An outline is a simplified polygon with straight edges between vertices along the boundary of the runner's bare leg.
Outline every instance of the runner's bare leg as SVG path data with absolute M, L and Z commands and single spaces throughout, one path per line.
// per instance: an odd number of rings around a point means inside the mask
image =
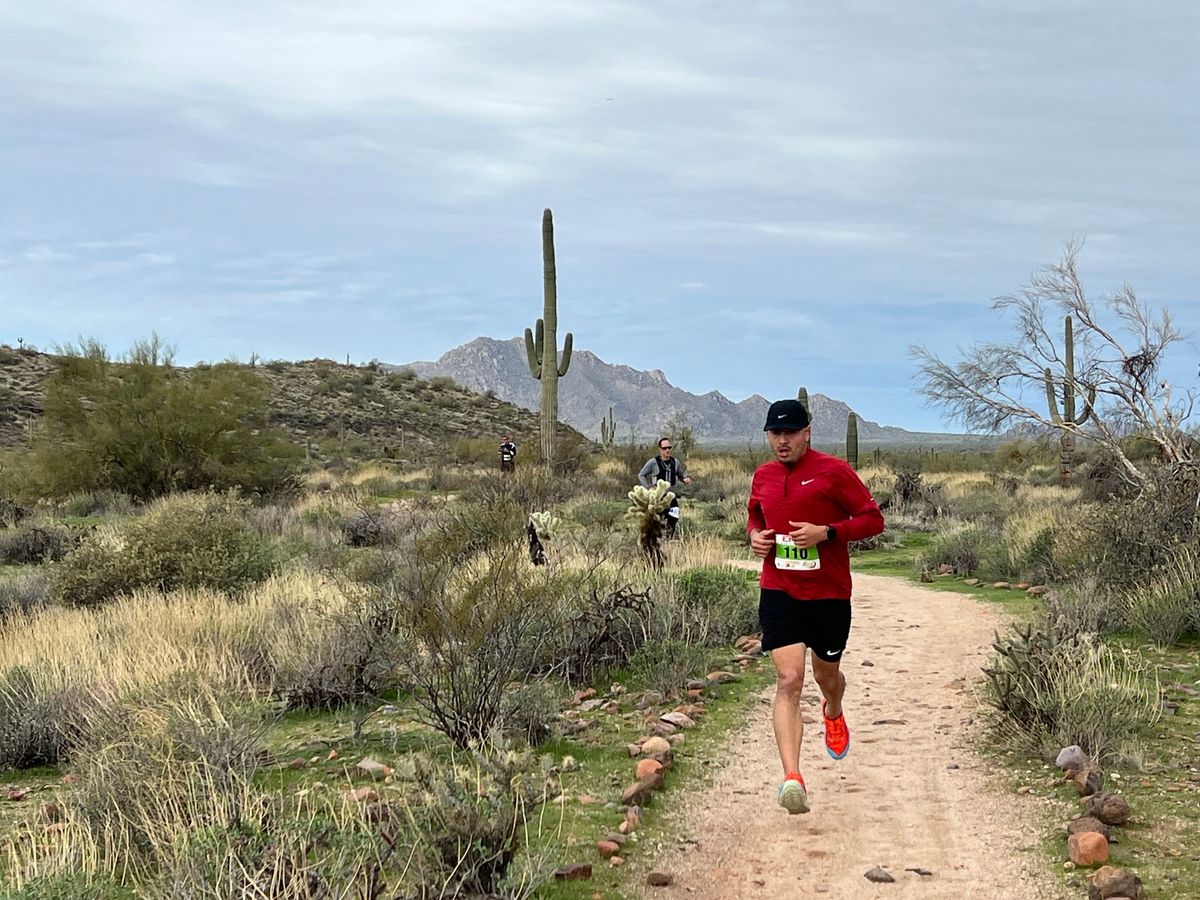
M 795 644 L 772 650 L 772 657 L 777 669 L 777 685 L 772 715 L 775 736 L 785 776 L 793 772 L 799 772 L 799 759 L 804 727 L 800 706 L 800 700 L 804 681 L 807 647 L 803 644 Z

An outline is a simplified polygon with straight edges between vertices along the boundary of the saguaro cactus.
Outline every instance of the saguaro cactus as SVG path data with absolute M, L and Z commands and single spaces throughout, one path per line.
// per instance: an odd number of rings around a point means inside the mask
M 524 332 L 529 368 L 533 377 L 541 381 L 540 440 L 543 459 L 548 466 L 554 459 L 558 400 L 558 379 L 567 373 L 572 351 L 573 336 L 569 331 L 565 337 L 561 361 L 557 357 L 557 296 L 552 213 L 550 209 L 544 209 L 542 228 L 544 277 L 544 304 L 543 317 L 536 320 L 536 334 L 527 327 Z
M 859 456 L 858 429 L 857 415 L 852 411 L 848 415 L 847 423 L 846 442 L 846 458 L 852 468 L 857 469 Z
M 600 431 L 602 445 L 605 451 L 610 450 L 615 442 L 615 421 L 612 407 L 610 405 L 607 418 L 602 417 Z
M 1064 362 L 1065 370 L 1062 387 L 1062 408 L 1060 412 L 1056 396 L 1053 375 L 1049 366 L 1043 371 L 1050 418 L 1060 431 L 1060 480 L 1065 484 L 1071 476 L 1076 432 L 1093 415 L 1096 392 L 1094 387 L 1088 386 L 1087 399 L 1081 412 L 1076 415 L 1076 397 L 1082 398 L 1081 388 L 1076 379 L 1074 368 L 1073 320 L 1071 316 L 1066 316 L 1065 322 Z
M 809 403 L 809 397 L 806 387 L 802 386 L 798 389 L 797 398 L 809 417 L 810 425 L 812 418 L 811 409 Z M 811 447 L 812 443 L 810 437 L 808 446 Z

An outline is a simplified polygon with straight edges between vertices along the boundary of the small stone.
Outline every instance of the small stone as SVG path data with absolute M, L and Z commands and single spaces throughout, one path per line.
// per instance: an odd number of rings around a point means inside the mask
M 716 671 L 708 673 L 706 679 L 709 683 L 718 684 L 733 682 L 739 680 L 739 676 L 726 671 Z
M 601 857 L 608 859 L 614 856 L 619 852 L 620 848 L 617 843 L 609 841 L 597 841 L 596 846 L 597 850 Z
M 649 756 L 659 753 L 671 752 L 671 743 L 664 737 L 655 736 L 650 738 L 643 743 L 640 748 L 640 753 Z
M 642 751 L 641 745 L 635 743 L 627 744 L 627 751 L 630 757 L 634 758 L 640 755 Z
M 660 716 L 660 720 L 677 727 L 686 729 L 694 727 L 696 723 L 691 717 L 684 713 L 673 711 Z
M 649 804 L 653 788 L 649 779 L 642 781 L 638 781 L 627 787 L 622 793 L 621 800 L 621 805 L 637 805 L 639 806 Z
M 1132 814 L 1128 803 L 1121 795 L 1108 792 L 1101 792 L 1088 797 L 1085 806 L 1085 814 L 1093 816 L 1108 825 L 1124 825 Z
M 16 788 L 8 790 L 6 796 L 9 801 L 19 802 L 31 793 L 31 788 Z
M 566 773 L 572 773 L 580 770 L 581 767 L 579 762 L 572 756 L 568 755 L 563 757 L 559 767 L 561 772 Z
M 998 581 L 993 583 L 992 587 L 996 589 L 1000 589 L 1005 590 L 1011 589 L 1011 584 L 1006 581 Z
M 861 664 L 861 666 L 866 667 L 874 667 L 875 664 L 869 660 L 864 660 Z
M 55 823 L 61 821 L 63 817 L 63 811 L 61 807 L 57 802 L 49 801 L 42 804 L 41 809 L 42 818 L 49 823 Z
M 308 761 L 303 758 L 294 758 L 287 765 L 288 768 L 292 770 L 298 770 L 303 769 L 308 765 Z
M 577 691 L 570 702 L 570 705 L 574 706 L 578 706 L 585 701 L 594 698 L 597 692 L 594 688 L 588 688 L 583 690 Z
M 353 800 L 360 803 L 379 801 L 379 793 L 373 788 L 368 786 L 364 786 L 349 792 L 348 796 Z
M 377 780 L 384 778 L 393 773 L 391 768 L 367 756 L 357 764 L 357 770 L 371 778 Z
M 673 882 L 673 874 L 655 870 L 647 874 L 647 884 L 651 886 L 662 887 L 670 886 Z
M 618 867 L 624 864 L 625 860 L 621 856 L 615 855 L 611 857 L 610 856 L 609 861 L 610 865 L 614 867 Z
M 1068 853 L 1071 860 L 1078 866 L 1090 866 L 1106 862 L 1109 854 L 1109 846 L 1106 836 L 1098 832 L 1085 832 L 1081 831 L 1070 835 L 1068 839 Z
M 977 578 L 969 578 L 964 580 L 963 584 L 970 586 L 978 586 L 981 584 L 981 580 Z
M 896 880 L 892 875 L 880 866 L 876 866 L 865 873 L 865 877 L 870 881 L 874 883 L 892 883 Z
M 624 833 L 629 834 L 634 832 L 640 825 L 641 820 L 640 809 L 635 806 L 627 810 L 625 814 L 625 819 L 622 824 L 626 827 Z
M 1099 792 L 1103 786 L 1103 774 L 1096 766 L 1090 765 L 1082 770 L 1075 773 L 1072 780 L 1080 796 L 1087 797 Z
M 1042 596 L 1049 592 L 1049 588 L 1045 585 L 1033 585 L 1026 590 L 1026 593 L 1033 596 Z
M 618 845 L 624 845 L 628 839 L 628 838 L 625 834 L 618 831 L 614 831 L 606 835 L 605 840 L 609 841 Z
M 575 863 L 562 866 L 554 872 L 554 876 L 555 880 L 564 881 L 587 880 L 592 878 L 592 868 L 590 864 L 580 863 Z
M 1089 758 L 1080 745 L 1071 745 L 1061 749 L 1056 758 L 1056 765 L 1064 771 L 1069 769 L 1079 771 L 1085 769 L 1089 762 Z
M 326 761 L 331 761 L 339 758 L 339 752 L 335 749 L 331 749 L 328 753 L 326 757 Z
M 1144 893 L 1141 880 L 1135 873 L 1127 869 L 1105 865 L 1088 877 L 1089 884 L 1088 891 L 1089 900 L 1114 900 L 1118 897 L 1127 897 L 1133 900 L 1142 900 Z
M 904 870 L 917 874 L 922 877 L 931 877 L 934 873 L 931 871 L 921 867 L 908 867 Z

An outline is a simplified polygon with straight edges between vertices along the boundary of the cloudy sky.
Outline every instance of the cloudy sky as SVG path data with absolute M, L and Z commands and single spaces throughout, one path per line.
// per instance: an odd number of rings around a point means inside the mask
M 90 335 L 118 350 L 157 329 L 182 359 L 331 357 L 400 362 L 430 358 L 477 336 L 516 337 L 541 313 L 540 214 L 551 206 L 557 226 L 560 327 L 607 361 L 662 370 L 686 390 L 791 397 L 799 384 L 847 401 L 868 419 L 917 429 L 944 427 L 914 390 L 910 343 L 945 349 L 1008 333 L 989 300 L 1018 287 L 1071 238 L 1084 238 L 1083 275 L 1096 295 L 1130 282 L 1147 301 L 1168 306 L 1188 333 L 1200 331 L 1200 186 L 1199 15 L 1191 3 L 999 0 L 822 3 L 688 0 L 530 0 L 169 2 L 165 0 L 0 2 L 0 340 L 50 346 Z M 1196 382 L 1195 344 L 1177 350 L 1171 373 L 1185 388 Z

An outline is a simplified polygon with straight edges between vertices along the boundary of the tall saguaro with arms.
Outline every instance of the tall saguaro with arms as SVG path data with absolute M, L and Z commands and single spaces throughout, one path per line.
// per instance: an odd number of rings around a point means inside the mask
M 573 334 L 567 332 L 560 362 L 557 350 L 557 295 L 552 213 L 550 209 L 544 209 L 542 231 L 544 275 L 544 302 L 543 317 L 536 320 L 536 333 L 527 327 L 524 332 L 529 368 L 533 377 L 541 381 L 540 440 L 543 459 L 547 465 L 552 464 L 555 451 L 558 399 L 558 379 L 565 376 L 569 367 L 572 350 Z

